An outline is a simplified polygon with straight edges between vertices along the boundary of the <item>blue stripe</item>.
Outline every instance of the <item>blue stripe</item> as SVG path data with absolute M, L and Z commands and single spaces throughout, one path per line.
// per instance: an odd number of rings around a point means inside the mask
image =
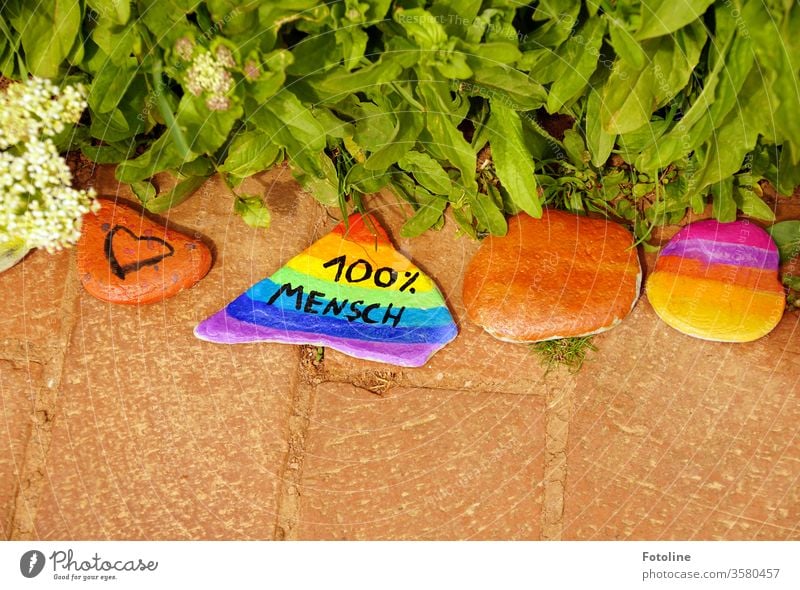
M 394 327 L 390 324 L 365 324 L 361 320 L 349 321 L 343 315 L 351 313 L 349 308 L 339 317 L 316 315 L 295 311 L 293 307 L 287 310 L 252 299 L 245 293 L 229 304 L 226 309 L 228 314 L 240 321 L 281 330 L 324 334 L 330 336 L 367 341 L 383 341 L 395 343 L 436 343 L 449 341 L 457 334 L 456 325 L 451 321 L 448 325 L 420 325 L 413 327 Z M 405 310 L 401 322 L 406 319 Z
M 401 325 L 408 326 L 422 325 L 429 326 L 452 324 L 453 319 L 446 305 L 434 308 L 428 309 L 422 309 L 407 307 L 402 315 Z M 269 279 L 265 279 L 249 289 L 246 293 L 253 300 L 266 303 L 279 290 L 280 286 Z M 284 292 L 272 305 L 284 311 L 296 311 L 296 295 L 288 296 Z M 330 300 L 325 298 L 315 297 L 321 303 L 313 308 L 320 314 L 323 312 Z M 381 320 L 386 307 L 382 306 L 379 310 L 371 313 L 371 317 Z M 394 314 L 403 305 L 394 302 L 392 310 Z M 302 303 L 305 304 L 308 293 L 304 291 Z M 343 315 L 349 313 L 349 303 L 342 313 Z M 337 298 L 337 301 L 340 305 L 348 299 Z M 332 311 L 328 315 L 333 316 Z

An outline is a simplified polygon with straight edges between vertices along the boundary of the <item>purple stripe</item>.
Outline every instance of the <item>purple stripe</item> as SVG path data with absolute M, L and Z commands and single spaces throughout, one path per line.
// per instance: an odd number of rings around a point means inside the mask
M 402 366 L 417 367 L 424 365 L 430 357 L 447 343 L 417 344 L 398 344 L 383 342 L 368 342 L 309 333 L 276 329 L 242 322 L 228 315 L 223 309 L 202 322 L 196 327 L 194 332 L 196 337 L 211 342 L 229 344 L 259 342 L 275 342 L 289 344 L 301 344 L 330 347 L 344 353 L 368 360 L 389 363 Z
M 778 270 L 779 256 L 777 250 L 772 251 L 740 244 L 714 242 L 706 240 L 692 239 L 677 241 L 672 241 L 663 249 L 660 255 L 671 255 L 700 260 L 708 264 L 722 264 L 771 270 Z
M 703 220 L 688 225 L 683 228 L 672 238 L 671 242 L 688 239 L 695 239 L 749 246 L 766 250 L 777 251 L 776 247 L 770 235 L 761 228 L 754 224 L 746 221 L 739 221 L 727 223 L 721 223 L 714 220 Z

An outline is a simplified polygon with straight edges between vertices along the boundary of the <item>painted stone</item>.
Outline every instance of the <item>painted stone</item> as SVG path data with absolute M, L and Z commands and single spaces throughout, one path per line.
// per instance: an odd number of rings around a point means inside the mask
M 763 230 L 747 221 L 721 223 L 714 220 L 705 220 L 690 224 L 681 229 L 660 252 L 655 268 L 647 283 L 647 296 L 658 316 L 669 325 L 683 333 L 702 339 L 725 342 L 749 342 L 768 334 L 779 322 L 783 314 L 785 303 L 785 294 L 778 277 L 779 253 L 771 237 Z
M 457 328 L 438 288 L 430 278 L 394 248 L 385 231 L 371 215 L 350 215 L 347 225 L 343 222 L 268 278 L 256 284 L 220 311 L 198 325 L 194 334 L 201 339 L 217 343 L 272 342 L 326 346 L 358 358 L 412 367 L 420 366 L 457 335 Z
M 208 246 L 203 242 L 151 219 L 138 210 L 120 201 L 100 199 L 101 207 L 97 213 L 89 213 L 83 218 L 82 233 L 77 246 L 78 271 L 82 284 L 89 293 L 102 300 L 123 304 L 142 304 L 160 301 L 191 287 L 207 274 L 212 265 L 212 255 Z
M 513 342 L 533 342 L 594 334 L 612 328 L 630 312 L 638 298 L 641 280 L 641 267 L 631 234 L 621 226 L 605 220 L 593 219 L 555 210 L 545 210 L 540 220 L 522 213 L 510 219 L 506 236 L 487 237 L 468 266 L 464 281 L 463 298 L 470 319 L 498 339 Z

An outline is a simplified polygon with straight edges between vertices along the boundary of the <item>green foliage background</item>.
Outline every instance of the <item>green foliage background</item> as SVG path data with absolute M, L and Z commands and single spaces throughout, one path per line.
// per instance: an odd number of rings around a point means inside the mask
M 0 15 L 0 74 L 17 80 L 30 74 L 91 85 L 88 116 L 69 141 L 98 163 L 118 163 L 118 179 L 131 184 L 147 209 L 160 212 L 188 197 L 209 175 L 219 172 L 233 190 L 249 176 L 287 158 L 298 181 L 325 205 L 362 206 L 361 196 L 389 187 L 416 209 L 402 230 L 408 237 L 441 225 L 446 206 L 469 235 L 506 232 L 505 214 L 524 211 L 537 217 L 545 203 L 575 211 L 597 211 L 630 221 L 643 239 L 655 225 L 679 221 L 690 208 L 700 213 L 710 200 L 715 218 L 726 221 L 741 213 L 768 220 L 773 213 L 761 198 L 759 180 L 767 179 L 786 195 L 800 182 L 800 7 L 792 0 L 745 2 L 741 0 L 544 0 L 527 4 L 506 0 L 341 0 L 327 3 L 308 0 L 269 2 L 230 0 L 2 0 Z M 175 50 L 181 38 L 211 50 L 223 43 L 236 56 L 229 109 L 210 112 L 201 98 L 186 91 L 186 66 Z M 252 225 L 267 225 L 270 217 L 258 198 L 242 194 L 235 209 Z M 541 127 L 548 115 L 564 115 L 575 124 L 556 138 Z M 180 179 L 176 188 L 160 195 L 149 179 L 166 170 Z M 248 74 L 247 64 L 257 64 L 257 76 Z

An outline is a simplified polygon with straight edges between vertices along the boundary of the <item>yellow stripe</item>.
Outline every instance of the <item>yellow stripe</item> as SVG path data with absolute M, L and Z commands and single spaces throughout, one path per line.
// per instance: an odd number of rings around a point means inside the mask
M 345 255 L 354 260 L 359 258 L 369 260 L 375 267 L 390 266 L 401 271 L 413 267 L 412 263 L 390 245 L 380 244 L 376 247 L 372 244 L 368 245 L 343 239 L 334 235 L 329 234 L 313 244 L 304 252 L 326 261 L 341 255 Z
M 348 266 L 360 259 L 368 260 L 373 270 L 372 278 L 353 284 L 363 288 L 371 288 L 397 291 L 409 280 L 414 273 L 420 273 L 412 285 L 416 292 L 426 292 L 435 289 L 435 285 L 421 270 L 391 247 L 380 246 L 376 252 L 374 248 L 363 249 L 357 244 L 334 238 L 335 248 L 329 244 L 316 244 L 288 261 L 287 266 L 295 271 L 327 281 L 333 282 L 339 269 L 339 264 L 323 267 L 324 263 L 342 255 L 347 256 L 340 278 L 339 283 L 347 284 L 346 275 Z M 376 271 L 383 267 L 388 267 L 398 272 L 397 280 L 389 287 L 378 287 L 374 280 Z M 354 272 L 356 277 L 361 277 L 364 272 L 364 266 L 360 264 Z M 387 273 L 382 273 L 381 278 L 385 283 L 391 276 Z
M 769 333 L 778 323 L 783 315 L 785 302 L 783 293 L 760 291 L 707 279 L 682 276 L 666 272 L 655 272 L 649 279 L 647 285 L 647 296 L 655 311 L 665 323 L 687 334 L 705 339 L 730 342 L 746 342 L 755 340 Z

